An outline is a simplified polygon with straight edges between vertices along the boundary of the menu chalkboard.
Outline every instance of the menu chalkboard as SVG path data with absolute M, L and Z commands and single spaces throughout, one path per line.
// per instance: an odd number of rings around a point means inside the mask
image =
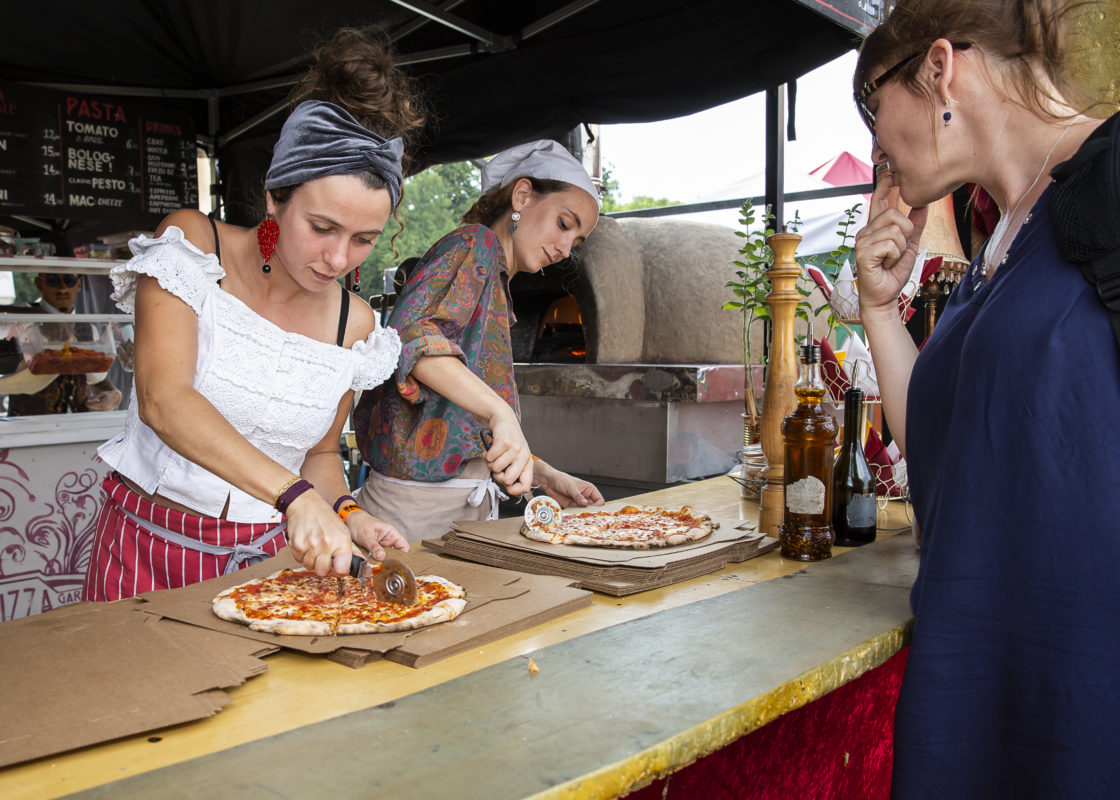
M 188 114 L 115 97 L 47 90 L 29 85 L 0 81 L 0 214 L 20 214 L 39 217 L 121 221 L 122 225 L 152 227 L 165 215 L 180 208 L 198 206 L 195 132 Z

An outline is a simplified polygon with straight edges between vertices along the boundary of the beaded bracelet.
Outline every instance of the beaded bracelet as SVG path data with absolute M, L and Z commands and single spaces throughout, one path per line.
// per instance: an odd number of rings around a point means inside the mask
M 340 508 L 337 513 L 341 520 L 345 522 L 348 516 L 355 511 L 361 510 L 361 507 L 356 503 L 347 503 Z
M 314 486 L 306 480 L 301 478 L 297 478 L 288 482 L 281 490 L 273 504 L 275 508 L 283 514 L 286 514 L 288 507 L 294 500 L 307 491 L 314 489 Z
M 357 504 L 357 500 L 351 495 L 342 495 L 333 503 L 333 509 L 335 513 L 339 513 L 341 508 L 346 504 Z
M 298 476 L 291 479 L 283 485 L 277 493 L 275 497 L 272 505 L 275 507 L 281 496 L 285 491 L 296 483 L 300 479 Z

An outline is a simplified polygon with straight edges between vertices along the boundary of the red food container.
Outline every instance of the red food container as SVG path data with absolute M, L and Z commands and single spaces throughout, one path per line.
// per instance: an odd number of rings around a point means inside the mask
M 93 323 L 77 322 L 71 323 L 23 323 L 20 339 L 24 358 L 32 375 L 47 375 L 94 373 L 105 372 L 113 365 L 116 352 L 111 326 L 106 323 Z

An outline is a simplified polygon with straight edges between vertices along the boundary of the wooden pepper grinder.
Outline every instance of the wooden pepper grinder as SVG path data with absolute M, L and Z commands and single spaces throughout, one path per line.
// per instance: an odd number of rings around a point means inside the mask
M 784 506 L 784 444 L 781 425 L 786 416 L 793 412 L 799 403 L 793 389 L 798 377 L 798 362 L 795 345 L 794 328 L 796 309 L 802 297 L 795 286 L 802 270 L 793 257 L 802 236 L 790 233 L 774 233 L 765 240 L 775 256 L 767 274 L 772 288 L 766 298 L 770 309 L 771 329 L 770 355 L 763 398 L 762 421 L 762 444 L 767 466 L 762 473 L 765 484 L 761 490 L 759 530 L 767 536 L 778 537 Z

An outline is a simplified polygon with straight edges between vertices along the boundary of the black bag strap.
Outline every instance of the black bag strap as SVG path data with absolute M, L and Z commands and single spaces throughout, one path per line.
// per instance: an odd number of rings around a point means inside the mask
M 1112 214 L 1120 204 L 1120 114 L 1116 114 L 1100 126 L 1069 160 L 1057 166 L 1050 172 L 1057 185 L 1051 196 L 1051 210 L 1060 249 L 1065 250 L 1070 243 L 1061 226 L 1059 216 L 1054 214 L 1054 202 L 1062 204 L 1067 213 L 1076 213 L 1086 219 L 1099 219 L 1102 214 Z M 1098 296 L 1109 312 L 1115 339 L 1120 347 L 1120 246 L 1113 246 L 1110 251 L 1089 260 L 1066 257 L 1078 264 L 1084 278 L 1096 288 Z M 1115 198 L 1109 207 L 1093 206 L 1090 201 L 1067 192 L 1062 197 L 1061 184 L 1072 176 L 1082 177 L 1091 174 L 1094 181 L 1104 181 L 1105 197 Z M 1100 224 L 1116 226 L 1116 220 L 1106 220 Z
M 1098 295 L 1110 314 L 1113 330 L 1118 346 L 1120 346 L 1120 249 L 1100 259 L 1088 264 L 1081 265 L 1081 271 L 1086 280 L 1096 287 Z

